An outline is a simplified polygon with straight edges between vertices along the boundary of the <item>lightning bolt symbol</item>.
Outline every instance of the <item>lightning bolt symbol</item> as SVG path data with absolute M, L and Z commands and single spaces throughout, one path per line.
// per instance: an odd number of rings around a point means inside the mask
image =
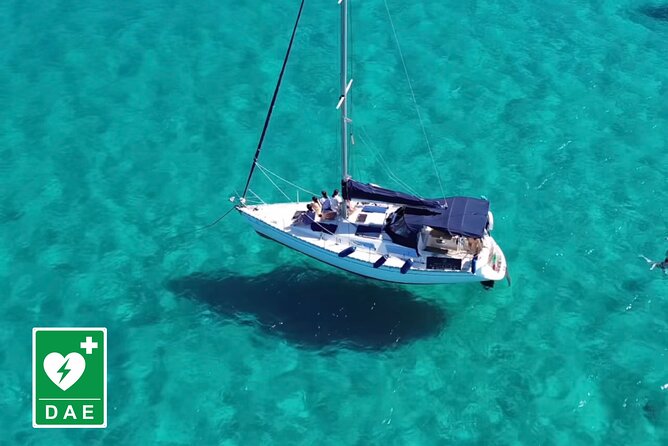
M 68 375 L 71 370 L 71 369 L 67 367 L 69 360 L 69 358 L 61 367 L 58 371 L 59 372 L 56 372 L 61 374 L 60 382 Z

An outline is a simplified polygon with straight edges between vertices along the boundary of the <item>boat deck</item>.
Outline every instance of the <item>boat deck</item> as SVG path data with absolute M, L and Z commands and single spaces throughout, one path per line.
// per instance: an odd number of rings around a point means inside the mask
M 477 280 L 501 280 L 505 275 L 505 258 L 492 237 L 487 234 L 481 239 L 475 267 L 478 273 L 473 268 L 473 254 L 468 250 L 455 246 L 448 246 L 449 249 L 421 242 L 417 250 L 393 242 L 389 235 L 383 229 L 387 218 L 401 206 L 375 203 L 352 202 L 350 214 L 346 219 L 339 217 L 327 220 L 316 217 L 315 223 L 307 224 L 300 223 L 300 214 L 306 210 L 306 203 L 288 203 L 266 204 L 237 208 L 249 218 L 258 232 L 300 251 L 307 251 L 304 243 L 347 259 L 373 264 L 383 257 L 382 268 L 410 271 L 436 272 L 482 276 Z M 282 237 L 278 240 L 271 230 L 262 225 L 269 225 L 272 229 L 298 240 Z M 317 255 L 309 254 L 317 259 Z

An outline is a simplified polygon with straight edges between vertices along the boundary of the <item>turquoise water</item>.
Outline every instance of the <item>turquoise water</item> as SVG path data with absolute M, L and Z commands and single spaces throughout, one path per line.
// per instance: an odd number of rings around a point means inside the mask
M 393 444 L 660 445 L 668 439 L 668 321 L 668 276 L 650 270 L 639 253 L 658 260 L 668 248 L 668 83 L 668 23 L 638 12 L 648 2 L 632 0 L 388 2 L 447 194 L 487 195 L 496 216 L 495 235 L 509 259 L 514 284 L 485 292 L 479 285 L 424 287 L 385 286 L 339 273 L 257 236 L 234 214 L 209 230 L 178 236 L 212 221 L 229 208 L 228 197 L 242 188 L 299 3 L 258 1 L 138 2 L 4 0 L 0 10 L 0 444 Z M 355 145 L 352 149 L 352 173 L 359 179 L 397 187 L 386 167 L 424 195 L 438 195 L 437 182 L 424 144 L 382 0 L 352 3 Z M 339 172 L 337 121 L 338 9 L 334 1 L 310 0 L 307 5 L 262 156 L 263 165 L 311 190 L 336 188 Z M 109 428 L 102 430 L 36 430 L 31 427 L 31 330 L 32 326 L 106 326 L 109 331 Z M 267 201 L 283 197 L 259 174 L 251 187 Z

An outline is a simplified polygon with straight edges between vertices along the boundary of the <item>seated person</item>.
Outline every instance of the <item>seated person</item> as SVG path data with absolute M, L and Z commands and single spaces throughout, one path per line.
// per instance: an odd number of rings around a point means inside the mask
M 336 201 L 331 198 L 329 198 L 326 192 L 322 190 L 322 197 L 320 201 L 322 205 L 321 213 L 319 214 L 323 219 L 328 220 L 336 218 L 337 214 L 336 207 Z
M 323 211 L 325 210 L 324 208 L 325 204 L 329 199 L 329 198 L 326 191 L 321 191 L 321 195 L 323 195 L 319 198 L 319 202 L 321 206 Z
M 314 211 L 318 216 L 322 216 L 322 207 L 316 196 L 312 196 L 312 203 L 310 203 L 312 206 Z
M 328 199 L 323 207 L 323 210 L 321 215 L 322 219 L 327 220 L 331 220 L 336 218 L 338 214 L 336 210 L 332 208 L 332 204 Z
M 300 216 L 296 222 L 296 224 L 302 225 L 306 225 L 310 226 L 315 220 L 316 214 L 314 210 L 313 211 L 313 207 L 310 203 L 308 204 L 307 205 L 307 209 L 306 213 L 300 215 Z
M 338 189 L 335 189 L 332 194 L 332 199 L 336 201 L 337 205 L 335 209 L 339 212 L 340 212 L 344 205 L 344 201 L 340 194 Z M 345 200 L 345 205 L 348 211 L 349 212 L 353 212 L 355 208 L 355 205 L 349 200 Z
M 333 211 L 334 210 L 340 211 L 343 200 L 339 193 L 338 189 L 335 189 L 332 194 L 331 203 Z

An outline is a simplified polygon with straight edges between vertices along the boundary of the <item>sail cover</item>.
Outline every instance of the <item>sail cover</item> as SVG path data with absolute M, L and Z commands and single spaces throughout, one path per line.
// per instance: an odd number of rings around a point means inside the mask
M 343 182 L 343 196 L 345 200 L 356 199 L 360 200 L 363 199 L 417 207 L 438 208 L 442 208 L 443 200 L 439 201 L 435 199 L 423 199 L 416 196 L 380 187 L 376 185 L 360 183 L 351 179 L 348 179 Z

